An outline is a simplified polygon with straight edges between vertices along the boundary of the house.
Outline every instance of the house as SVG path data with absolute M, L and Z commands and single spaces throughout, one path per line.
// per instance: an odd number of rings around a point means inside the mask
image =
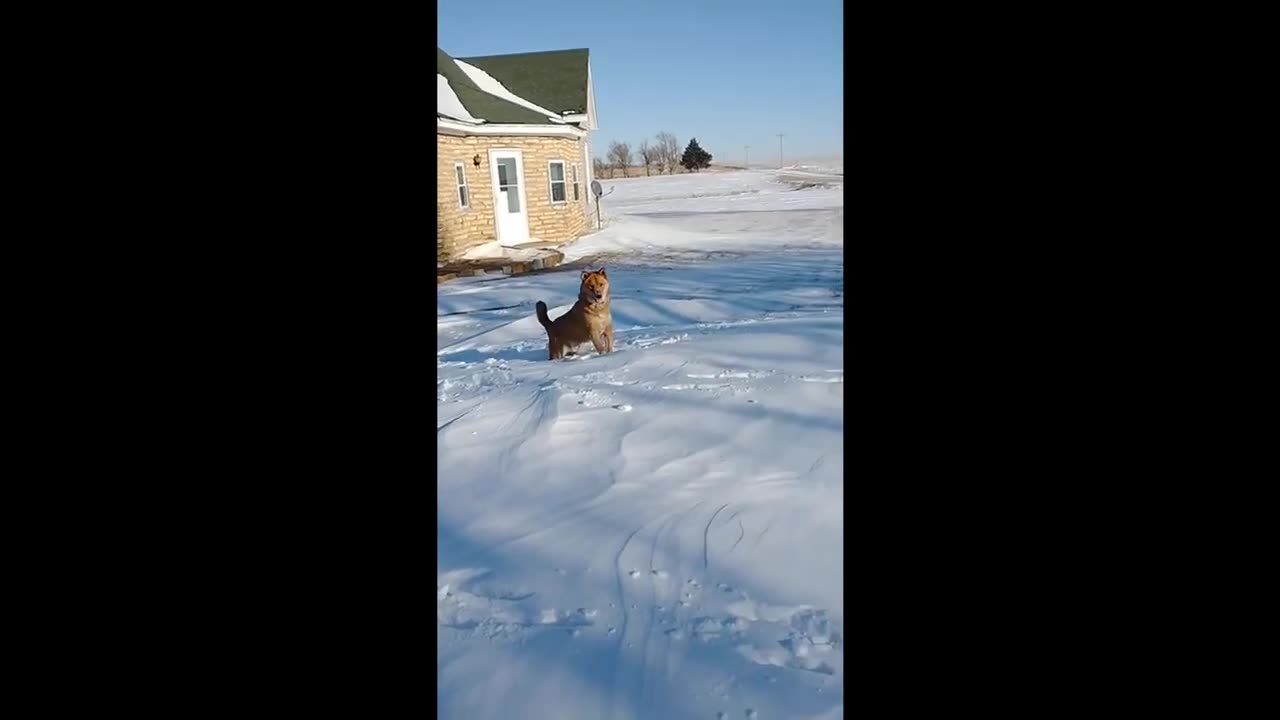
M 534 241 L 563 242 L 579 236 L 588 226 L 591 167 L 590 133 L 597 128 L 588 49 L 579 49 L 461 58 L 454 58 L 437 48 L 437 95 L 438 255 L 445 261 L 475 246 L 495 241 L 506 247 Z

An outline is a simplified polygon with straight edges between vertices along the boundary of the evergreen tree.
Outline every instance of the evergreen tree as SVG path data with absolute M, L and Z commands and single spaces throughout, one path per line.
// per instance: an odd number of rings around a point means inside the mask
M 712 159 L 712 155 L 699 146 L 696 138 L 692 138 L 685 150 L 679 163 L 688 170 L 695 171 L 708 167 Z

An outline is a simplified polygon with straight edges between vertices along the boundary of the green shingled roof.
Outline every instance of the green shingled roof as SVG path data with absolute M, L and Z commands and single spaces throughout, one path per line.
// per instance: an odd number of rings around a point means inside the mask
M 448 54 L 438 47 L 437 62 L 437 72 L 448 80 L 450 87 L 471 115 L 491 123 L 508 123 L 548 125 L 553 123 L 548 117 L 540 113 L 489 94 L 479 89 L 456 64 Z M 513 89 L 515 93 L 532 101 L 537 102 Z
M 487 72 L 513 93 L 546 109 L 559 113 L 567 111 L 582 113 L 587 112 L 588 72 L 589 49 L 578 49 L 458 58 Z M 445 75 L 453 86 L 453 77 Z M 461 75 L 461 70 L 454 65 L 454 69 Z

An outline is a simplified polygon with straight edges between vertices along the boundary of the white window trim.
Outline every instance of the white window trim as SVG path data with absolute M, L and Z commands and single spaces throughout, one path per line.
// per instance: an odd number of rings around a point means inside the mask
M 558 159 L 553 159 L 548 161 L 548 182 L 549 200 L 552 205 L 566 205 L 569 201 L 569 189 L 568 170 L 567 165 L 564 160 Z M 562 165 L 562 178 L 561 183 L 564 187 L 564 200 L 560 201 L 554 200 L 553 186 L 556 181 L 552 178 L 551 167 L 554 163 Z
M 574 198 L 573 202 L 581 202 L 583 199 L 583 194 L 581 190 L 581 184 L 579 176 L 579 163 L 576 162 L 571 164 L 572 170 L 572 183 L 576 197 Z
M 458 201 L 460 209 L 470 210 L 470 204 L 471 194 L 466 176 L 465 164 L 461 162 L 455 162 L 454 166 L 455 168 L 455 195 Z M 463 204 L 461 199 L 461 195 L 458 191 L 465 188 L 466 190 L 467 203 Z M 462 174 L 462 184 L 457 184 L 457 169 L 461 168 Z

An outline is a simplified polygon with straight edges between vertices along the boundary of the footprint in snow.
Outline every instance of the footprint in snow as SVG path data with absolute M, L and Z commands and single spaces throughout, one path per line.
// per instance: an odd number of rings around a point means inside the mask
M 555 626 L 571 629 L 592 625 L 596 613 L 595 609 L 579 608 L 572 613 L 551 608 L 537 609 L 526 602 L 534 594 L 512 591 L 494 591 L 471 586 L 491 574 L 485 569 L 464 569 L 445 573 L 440 579 L 449 582 L 441 582 L 437 592 L 437 617 L 439 625 L 464 630 L 471 630 L 493 636 L 510 634 L 537 627 Z
M 793 608 L 773 607 L 745 601 L 729 606 L 728 611 L 747 623 L 769 623 L 779 630 L 787 631 L 787 637 L 762 647 L 757 647 L 751 644 L 740 645 L 737 649 L 742 656 L 757 664 L 802 670 L 824 675 L 834 675 L 842 654 L 842 636 L 825 611 L 803 606 Z

